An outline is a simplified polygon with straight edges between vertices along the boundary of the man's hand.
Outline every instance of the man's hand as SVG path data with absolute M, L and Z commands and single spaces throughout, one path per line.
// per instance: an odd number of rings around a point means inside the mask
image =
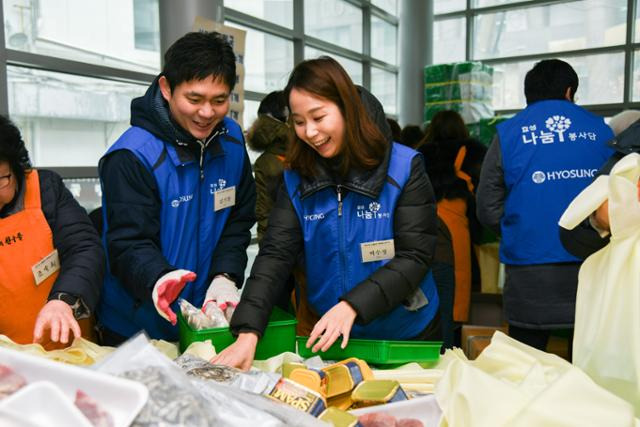
M 196 274 L 187 270 L 174 270 L 164 275 L 155 283 L 152 294 L 153 303 L 160 316 L 164 318 L 175 325 L 177 321 L 176 314 L 171 310 L 170 305 L 175 301 L 187 282 L 193 282 L 196 278 Z
M 66 302 L 59 300 L 50 300 L 40 311 L 36 320 L 33 334 L 34 336 L 34 342 L 42 342 L 45 330 L 50 329 L 50 338 L 52 342 L 60 342 L 66 345 L 69 341 L 69 331 L 71 330 L 75 338 L 80 337 L 81 333 L 80 327 L 73 315 L 72 309 Z
M 351 329 L 357 315 L 356 311 L 345 301 L 341 301 L 324 314 L 321 318 L 315 325 L 306 344 L 307 349 L 313 345 L 312 352 L 317 352 L 318 350 L 327 351 L 332 344 L 337 340 L 341 334 L 343 337 L 341 348 L 343 349 L 347 346 Z M 313 343 L 318 339 L 318 343 Z
M 202 309 L 206 311 L 206 305 L 210 303 L 215 303 L 225 314 L 226 319 L 230 320 L 232 314 L 240 299 L 239 292 L 234 282 L 223 275 L 217 275 L 212 281 L 206 293 Z
M 210 363 L 235 367 L 246 371 L 250 369 L 253 361 L 258 340 L 258 337 L 255 333 L 250 332 L 246 333 L 240 333 L 236 341 L 210 360 Z

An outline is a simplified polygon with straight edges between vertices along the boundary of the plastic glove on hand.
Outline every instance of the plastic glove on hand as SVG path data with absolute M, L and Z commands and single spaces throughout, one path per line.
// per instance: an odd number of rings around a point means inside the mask
M 234 282 L 223 275 L 217 275 L 212 281 L 205 295 L 205 301 L 203 305 L 203 311 L 206 310 L 207 303 L 214 302 L 225 313 L 225 317 L 229 320 L 240 299 L 240 296 L 237 288 Z
M 164 275 L 155 283 L 152 294 L 153 303 L 160 316 L 175 325 L 177 321 L 176 314 L 171 310 L 170 306 L 176 299 L 186 284 L 196 279 L 196 274 L 190 271 L 181 269 L 170 272 Z

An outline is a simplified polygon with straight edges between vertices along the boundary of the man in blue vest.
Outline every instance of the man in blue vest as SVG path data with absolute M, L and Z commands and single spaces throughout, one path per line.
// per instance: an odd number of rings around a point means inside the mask
M 250 229 L 254 224 L 255 186 L 240 126 L 226 115 L 229 109 L 231 92 L 236 80 L 235 55 L 227 39 L 219 33 L 194 32 L 184 35 L 167 50 L 163 70 L 143 96 L 132 101 L 131 127 L 111 146 L 100 162 L 99 171 L 103 192 L 104 243 L 108 258 L 108 267 L 103 294 L 97 313 L 104 344 L 116 345 L 143 329 L 151 338 L 177 340 L 176 314 L 178 298 L 183 298 L 199 307 L 210 301 L 230 313 L 239 300 L 237 287 L 242 286 L 247 259 L 246 249 L 250 241 Z
M 560 243 L 557 223 L 562 213 L 574 197 L 591 182 L 594 175 L 613 151 L 604 144 L 613 136 L 611 129 L 601 119 L 573 103 L 578 84 L 577 74 L 568 63 L 555 59 L 539 61 L 526 75 L 524 84 L 527 107 L 512 118 L 498 125 L 498 132 L 488 151 L 483 164 L 477 196 L 477 214 L 481 222 L 501 235 L 500 260 L 506 267 L 503 301 L 511 337 L 545 351 L 551 329 L 573 329 L 579 259 L 568 253 Z

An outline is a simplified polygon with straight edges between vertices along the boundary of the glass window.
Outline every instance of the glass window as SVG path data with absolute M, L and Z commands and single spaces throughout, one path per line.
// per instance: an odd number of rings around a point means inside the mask
M 123 0 L 119 1 L 101 0 L 84 1 L 80 0 L 67 0 L 62 2 L 54 0 L 3 0 L 5 25 L 6 46 L 11 49 L 119 68 L 156 74 L 160 69 L 158 0 Z
M 508 4 L 519 3 L 517 2 L 528 1 L 526 0 L 473 0 L 472 3 L 472 7 L 486 7 L 498 5 Z M 445 0 L 440 0 L 443 1 L 447 1 Z
M 293 0 L 224 0 L 224 6 L 255 17 L 283 26 L 289 28 L 293 28 Z
M 626 8 L 627 0 L 586 0 L 575 2 L 567 2 L 530 8 L 504 11 L 479 15 L 475 18 L 474 49 L 473 59 L 480 59 L 582 49 L 625 44 L 626 28 Z
M 466 0 L 434 0 L 434 14 L 439 14 L 451 12 L 464 10 L 466 7 Z
M 442 63 L 456 62 L 465 60 L 466 38 L 466 31 L 465 18 L 456 18 L 452 19 L 440 20 L 434 22 L 433 42 L 433 63 L 437 64 Z
M 155 52 L 160 52 L 159 27 L 159 16 L 157 12 L 158 5 L 157 0 L 134 0 L 134 28 L 135 48 Z
M 618 103 L 623 101 L 624 81 L 624 53 L 620 52 L 578 57 L 559 57 L 572 65 L 579 77 L 579 85 L 576 95 L 576 103 L 580 105 Z M 524 79 L 526 72 L 530 70 L 536 61 L 519 62 L 493 65 L 494 69 L 494 80 L 493 101 L 494 109 L 517 109 L 522 108 L 526 105 L 524 93 Z
M 224 22 L 227 25 L 247 31 L 245 50 L 245 70 L 244 89 L 259 92 L 269 92 L 284 89 L 289 74 L 293 67 L 293 42 L 289 40 L 252 29 L 243 26 L 232 22 Z
M 371 3 L 376 6 L 382 9 L 386 12 L 392 15 L 397 16 L 397 0 L 372 0 Z
M 637 4 L 636 7 L 635 27 L 635 34 L 634 38 L 635 42 L 639 42 L 640 40 L 640 5 Z
M 390 23 L 372 15 L 371 22 L 371 51 L 372 57 L 394 65 L 397 64 L 396 49 L 397 51 L 397 27 Z
M 631 87 L 632 94 L 631 95 L 633 101 L 640 101 L 640 51 L 634 51 L 634 61 L 633 75 Z
M 306 46 L 304 54 L 306 59 L 312 59 L 324 55 L 332 57 L 342 65 L 349 75 L 354 83 L 362 85 L 363 79 L 363 69 L 361 63 L 335 54 L 326 52 L 318 49 Z
M 397 114 L 397 74 L 375 67 L 371 67 L 371 92 L 378 98 L 382 105 L 386 114 Z
M 305 34 L 315 37 L 324 41 L 338 45 L 358 52 L 362 52 L 362 39 L 363 23 L 362 10 L 342 0 L 308 0 L 304 2 L 304 7 L 305 23 L 304 21 Z
M 131 99 L 142 95 L 146 90 L 147 86 L 70 75 L 13 66 L 8 66 L 7 70 L 8 78 L 8 99 L 10 115 L 21 130 L 32 160 L 35 166 L 97 166 L 99 159 L 110 145 L 129 127 Z

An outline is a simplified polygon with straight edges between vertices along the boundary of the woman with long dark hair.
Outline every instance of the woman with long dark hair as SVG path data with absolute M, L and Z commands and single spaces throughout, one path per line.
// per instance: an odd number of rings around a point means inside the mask
M 434 196 L 421 157 L 415 150 L 387 140 L 369 117 L 361 101 L 356 87 L 342 67 L 334 59 L 323 57 L 300 63 L 293 71 L 285 90 L 290 112 L 291 142 L 287 156 L 288 165 L 262 246 L 231 322 L 231 329 L 238 340 L 211 361 L 247 369 L 251 365 L 257 342 L 265 329 L 275 296 L 285 283 L 298 253 L 304 252 L 307 281 L 307 303 L 321 317 L 313 328 L 306 346 L 325 351 L 341 336 L 343 349 L 350 337 L 378 339 L 435 339 L 441 337 L 438 316 L 438 295 L 429 269 L 436 239 L 436 217 Z

